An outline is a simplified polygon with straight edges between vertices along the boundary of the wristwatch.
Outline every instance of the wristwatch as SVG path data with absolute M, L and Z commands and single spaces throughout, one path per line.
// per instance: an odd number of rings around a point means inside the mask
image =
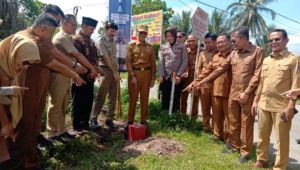
M 77 66 L 77 62 L 75 62 L 73 67 L 71 68 L 76 68 Z
M 134 74 L 133 76 L 132 74 L 131 79 L 136 76 Z

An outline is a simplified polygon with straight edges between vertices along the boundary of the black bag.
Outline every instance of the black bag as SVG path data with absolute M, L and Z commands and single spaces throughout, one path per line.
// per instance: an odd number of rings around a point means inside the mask
M 7 140 L 10 146 L 9 155 L 10 155 L 10 159 L 6 161 L 0 163 L 0 170 L 22 170 L 24 169 L 24 165 L 23 161 L 22 152 L 20 148 L 16 148 L 14 144 L 14 143 L 10 137 L 8 137 Z

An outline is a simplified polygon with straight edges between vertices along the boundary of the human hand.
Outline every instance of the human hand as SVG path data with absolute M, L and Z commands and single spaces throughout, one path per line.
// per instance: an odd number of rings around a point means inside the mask
M 257 114 L 258 103 L 254 101 L 251 108 L 251 114 L 254 118 Z
M 135 89 L 137 89 L 137 81 L 136 77 L 133 77 L 131 81 L 131 83 L 135 84 Z
M 182 92 L 186 91 L 190 92 L 191 90 L 195 88 L 194 85 L 191 84 L 185 88 Z
M 239 97 L 239 104 L 243 104 L 242 105 L 246 104 L 249 97 L 249 95 L 248 95 L 244 92 L 243 92 L 239 95 L 238 99 Z
M 294 89 L 290 90 L 281 94 L 281 95 L 285 96 L 283 95 L 286 95 L 286 97 L 293 98 L 298 96 L 299 94 L 300 96 L 300 90 L 298 89 Z
M 163 81 L 163 76 L 159 76 L 158 79 L 159 86 Z
M 83 82 L 85 85 L 86 83 L 82 78 L 78 76 L 78 78 L 77 76 L 74 83 L 77 84 L 75 85 L 79 87 L 82 86 Z
M 114 77 L 117 82 L 122 82 L 123 84 L 122 79 L 118 73 L 116 73 L 118 72 L 114 73 Z
M 204 80 L 203 80 L 199 82 L 195 85 L 195 88 L 200 89 L 201 88 L 206 84 Z
M 79 63 L 77 63 L 77 68 L 76 66 L 75 70 L 78 74 L 82 74 L 87 73 L 88 70 L 83 66 Z
M 21 96 L 19 95 L 23 92 L 21 91 L 28 90 L 30 89 L 27 87 L 12 86 L 11 86 L 14 91 L 14 94 L 11 96 L 16 97 Z
M 293 119 L 294 115 L 294 108 L 290 107 L 286 107 L 288 108 L 284 109 L 282 114 L 285 114 L 287 122 L 288 121 L 289 121 Z
M 181 79 L 180 77 L 176 76 L 175 81 L 175 85 L 178 85 L 180 83 Z
M 12 122 L 10 122 L 4 125 L 1 125 L 1 132 L 0 133 L 6 138 L 13 135 L 13 126 Z
M 151 83 L 150 88 L 153 88 L 155 84 L 154 80 L 151 80 Z
M 185 72 L 181 77 L 182 78 L 187 78 L 189 74 L 187 73 L 189 72 Z

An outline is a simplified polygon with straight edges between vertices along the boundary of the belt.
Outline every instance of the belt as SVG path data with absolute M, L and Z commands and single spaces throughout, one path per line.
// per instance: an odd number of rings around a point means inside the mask
M 152 67 L 144 68 L 136 68 L 132 67 L 134 71 L 135 70 L 141 70 L 139 71 L 150 70 L 151 68 Z
M 194 77 L 194 74 L 190 74 L 189 77 Z
M 108 66 L 102 66 L 102 65 L 99 67 L 103 67 L 108 68 Z M 116 69 L 118 67 L 116 66 L 112 66 Z
M 54 73 L 59 73 L 51 69 L 50 71 Z

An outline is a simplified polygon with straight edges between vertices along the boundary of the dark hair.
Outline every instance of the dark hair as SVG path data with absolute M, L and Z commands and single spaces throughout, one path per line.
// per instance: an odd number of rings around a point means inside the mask
M 216 41 L 217 37 L 218 36 L 214 33 L 210 32 L 206 34 L 204 38 L 210 38 L 214 41 Z
M 274 32 L 281 32 L 282 34 L 283 39 L 289 38 L 288 37 L 287 32 L 283 29 L 274 29 L 270 34 Z
M 57 22 L 53 16 L 47 13 L 43 13 L 39 15 L 38 16 L 35 20 L 32 26 L 35 29 L 42 27 L 47 27 L 51 26 L 58 27 L 58 23 Z
M 225 33 L 222 33 L 218 35 L 218 37 L 222 36 L 226 36 L 227 41 L 228 40 L 232 38 L 231 37 L 229 34 Z
M 47 4 L 44 10 L 44 13 L 51 13 L 51 12 L 55 14 L 56 15 L 60 14 L 62 17 L 63 19 L 65 17 L 64 12 L 60 9 L 61 8 L 56 5 L 52 4 Z
M 75 15 L 70 14 L 66 14 L 64 18 L 62 19 L 62 23 L 65 21 L 70 22 L 72 18 L 76 20 L 76 19 Z
M 177 30 L 177 33 L 181 32 L 183 36 L 186 36 L 186 33 L 185 32 L 181 30 Z
M 248 41 L 249 39 L 249 30 L 245 27 L 239 27 L 234 30 L 233 31 L 231 34 L 238 33 L 239 36 L 242 37 L 243 37 L 243 36 L 247 38 Z

